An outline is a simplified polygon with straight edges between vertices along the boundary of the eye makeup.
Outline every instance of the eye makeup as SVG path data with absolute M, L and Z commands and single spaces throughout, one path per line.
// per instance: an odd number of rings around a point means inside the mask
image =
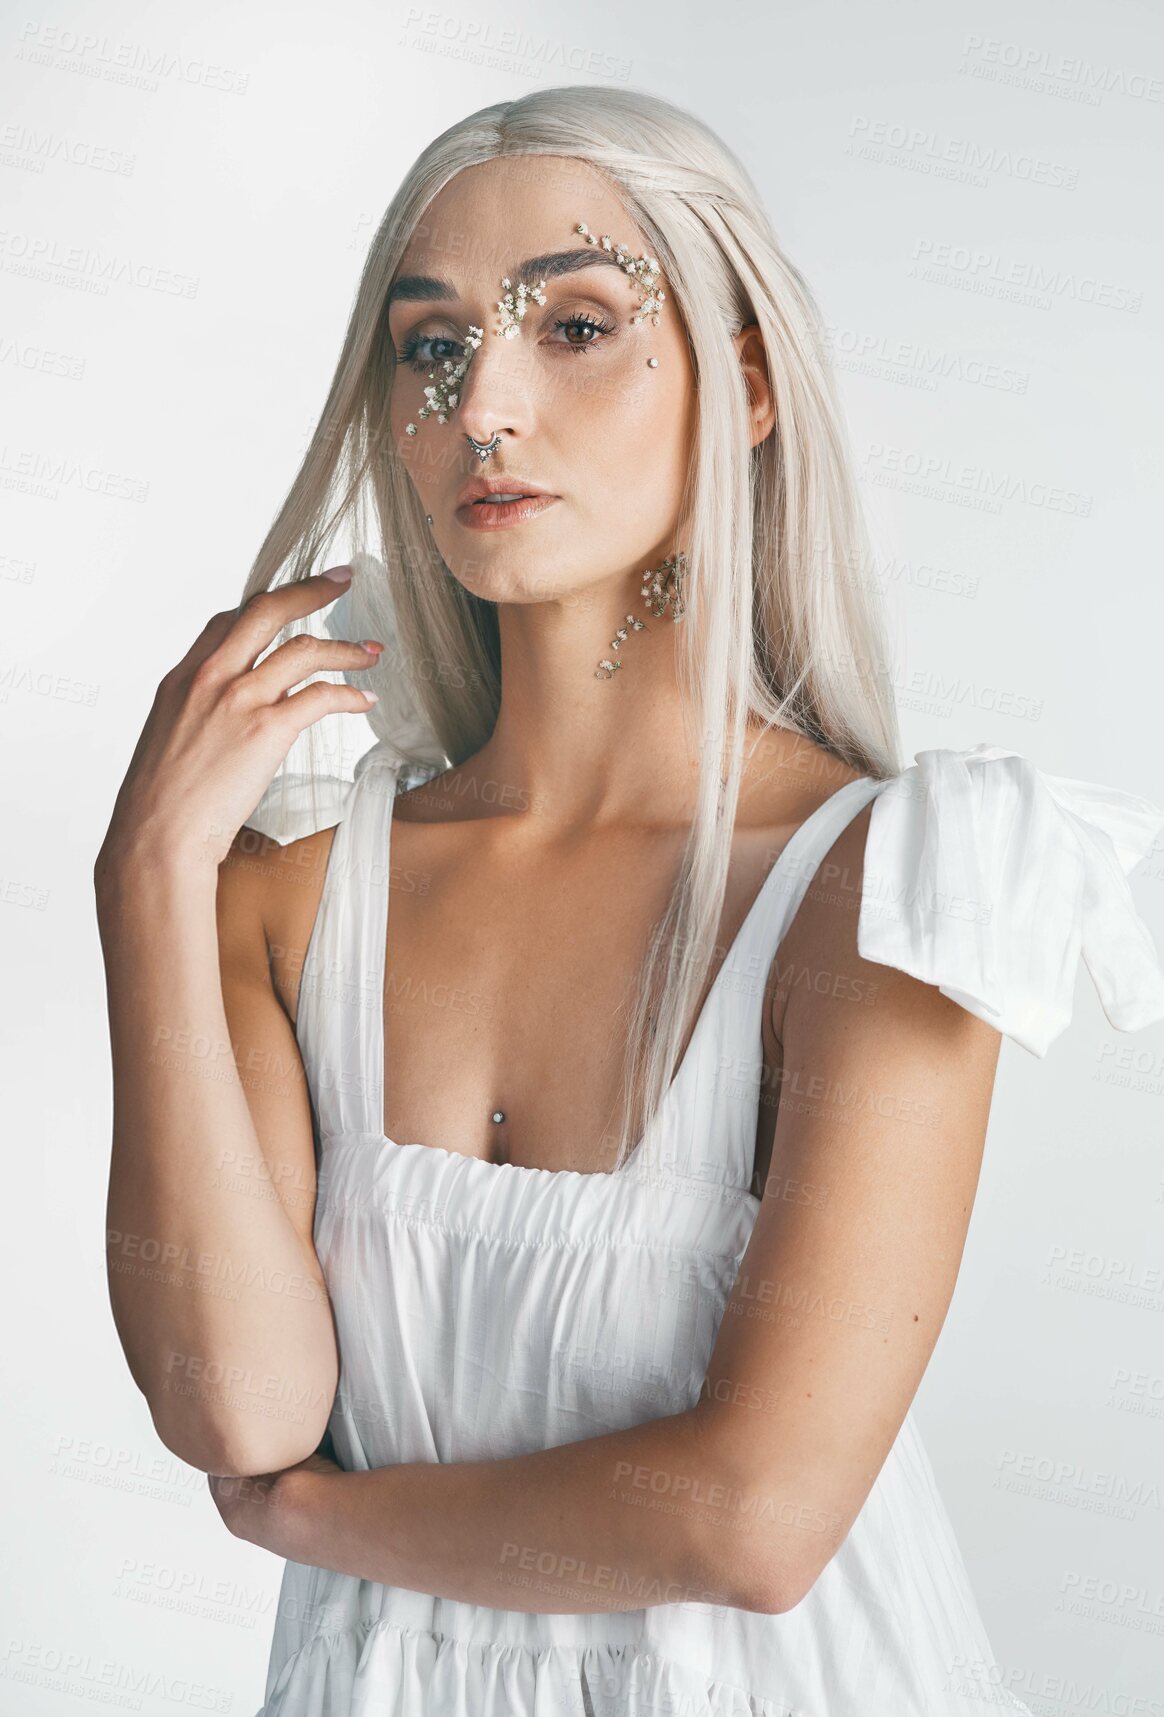
M 614 337 L 617 332 L 614 322 L 580 310 L 574 314 L 556 317 L 549 323 L 548 334 L 574 332 L 580 337 L 547 340 L 546 344 L 581 353 L 586 352 Z M 462 348 L 460 342 L 451 335 L 411 335 L 396 353 L 397 364 L 409 364 L 416 373 L 427 373 L 436 364 L 455 358 Z
M 584 354 L 608 342 L 618 334 L 614 323 L 593 316 L 586 312 L 556 318 L 553 322 L 551 332 L 577 330 L 591 337 L 584 340 L 565 339 L 548 343 L 562 346 L 573 352 Z
M 457 404 L 461 382 L 484 331 L 470 324 L 467 353 L 453 336 L 411 334 L 396 353 L 397 361 L 434 380 L 438 363 L 445 372 L 443 379 L 424 389 L 426 404 L 418 414 L 422 420 L 434 412 L 442 424 Z M 596 235 L 581 221 L 573 229 L 599 251 L 599 258 L 626 273 L 642 295 L 629 323 L 659 325 L 659 311 L 667 296 L 660 286 L 660 264 L 646 253 L 636 258 L 623 244 L 614 242 L 608 234 Z M 539 343 L 565 348 L 581 356 L 619 336 L 616 322 L 576 309 L 573 314 L 561 315 L 560 306 Z M 531 303 L 546 304 L 546 277 L 533 282 L 521 277 L 515 289 L 508 275 L 500 283 L 507 290 L 496 306 L 499 313 L 496 333 L 504 339 L 518 338 Z M 389 303 L 394 294 L 402 301 L 422 299 L 429 294 L 446 298 L 454 296 L 452 285 L 427 276 L 405 277 L 390 290 Z M 548 276 L 566 275 L 575 271 L 584 252 L 573 250 L 542 259 Z M 428 347 L 448 346 L 464 354 L 457 362 L 450 354 L 440 357 Z M 404 433 L 414 437 L 418 425 L 409 422 Z M 560 340 L 552 337 L 560 333 L 584 336 Z M 533 263 L 521 265 L 520 276 L 533 267 Z M 657 367 L 657 359 L 650 358 L 649 367 Z

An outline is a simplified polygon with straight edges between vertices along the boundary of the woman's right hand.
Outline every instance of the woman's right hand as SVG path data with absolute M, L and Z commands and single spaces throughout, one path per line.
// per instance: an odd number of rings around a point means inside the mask
M 336 581 L 326 573 L 255 594 L 239 609 L 215 614 L 182 660 L 163 677 L 120 789 L 94 871 L 98 884 L 127 861 L 218 869 L 238 832 L 261 798 L 298 735 L 322 716 L 337 711 L 364 713 L 376 696 L 349 684 L 318 680 L 289 696 L 292 688 L 320 670 L 344 671 L 374 666 L 382 647 L 298 634 L 270 652 L 257 668 L 254 664 L 289 622 L 329 605 L 349 587 L 350 568 L 347 578 Z

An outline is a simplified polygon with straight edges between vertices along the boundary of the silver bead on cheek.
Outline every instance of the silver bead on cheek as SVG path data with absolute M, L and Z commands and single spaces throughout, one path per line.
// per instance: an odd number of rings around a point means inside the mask
M 500 1123 L 504 1121 L 506 1117 L 503 1111 L 499 1110 L 495 1110 L 491 1116 L 491 1120 L 495 1123 Z
M 648 367 L 658 367 L 658 359 L 653 357 L 647 360 Z

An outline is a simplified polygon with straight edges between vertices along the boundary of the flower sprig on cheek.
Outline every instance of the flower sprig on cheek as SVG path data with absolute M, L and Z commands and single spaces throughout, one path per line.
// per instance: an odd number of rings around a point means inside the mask
M 433 385 L 425 387 L 424 392 L 427 403 L 418 413 L 419 418 L 425 419 L 434 414 L 441 423 L 446 422 L 448 415 L 457 405 L 460 385 L 474 352 L 480 345 L 485 331 L 471 324 L 465 341 L 470 350 L 455 364 L 451 358 L 443 360 L 444 376 Z M 417 424 L 409 423 L 406 427 L 406 434 L 413 436 L 417 433 Z M 429 373 L 430 379 L 436 375 L 435 367 Z

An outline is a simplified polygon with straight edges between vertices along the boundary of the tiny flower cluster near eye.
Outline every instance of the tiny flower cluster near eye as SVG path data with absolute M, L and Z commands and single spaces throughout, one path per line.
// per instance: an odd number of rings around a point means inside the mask
M 455 365 L 452 359 L 443 360 L 445 375 L 432 386 L 426 386 L 424 392 L 427 404 L 419 411 L 418 415 L 422 420 L 435 413 L 439 422 L 446 423 L 448 414 L 455 409 L 459 396 L 458 390 L 473 353 L 479 346 L 483 337 L 484 330 L 471 324 L 465 341 L 470 351 Z M 417 424 L 409 423 L 406 428 L 406 433 L 413 436 L 417 433 Z M 429 373 L 430 380 L 436 373 L 435 366 Z
M 645 254 L 636 258 L 626 246 L 612 240 L 609 234 L 599 236 L 592 233 L 584 222 L 578 222 L 573 230 L 586 238 L 587 242 L 611 253 L 626 273 L 636 282 L 643 295 L 630 320 L 635 325 L 649 318 L 654 326 L 659 326 L 659 311 L 667 296 L 659 285 L 660 265 L 656 259 Z M 458 363 L 450 359 L 442 360 L 444 375 L 437 380 L 436 364 L 428 373 L 429 386 L 424 388 L 425 404 L 417 414 L 421 420 L 433 415 L 443 424 L 458 403 L 460 386 L 473 354 L 481 345 L 484 329 L 470 325 L 466 343 L 470 349 Z M 514 289 L 508 276 L 501 281 L 506 294 L 497 303 L 499 314 L 496 334 L 507 339 L 516 338 L 530 301 L 541 304 L 545 302 L 545 279 L 531 287 L 522 282 Z M 500 442 L 496 435 L 484 450 L 469 437 L 470 443 L 483 460 Z M 404 432 L 414 437 L 418 431 L 416 422 L 408 422 Z M 658 358 L 647 359 L 648 367 L 657 368 Z M 581 323 L 585 318 L 570 319 Z
M 647 254 L 635 259 L 626 247 L 612 241 L 609 235 L 603 234 L 600 238 L 589 231 L 585 223 L 578 223 L 574 230 L 584 236 L 589 244 L 598 245 L 615 256 L 621 267 L 644 288 L 645 294 L 631 320 L 635 325 L 650 316 L 655 327 L 659 325 L 658 311 L 665 299 L 665 293 L 657 287 L 660 266 L 657 260 Z
M 512 338 L 519 334 L 521 321 L 525 316 L 528 297 L 540 304 L 545 304 L 545 294 L 542 290 L 546 284 L 544 278 L 537 286 L 530 288 L 523 283 L 519 283 L 515 297 L 509 277 L 504 277 L 501 285 L 507 289 L 504 298 L 497 303 L 500 314 L 498 331 L 504 338 Z

